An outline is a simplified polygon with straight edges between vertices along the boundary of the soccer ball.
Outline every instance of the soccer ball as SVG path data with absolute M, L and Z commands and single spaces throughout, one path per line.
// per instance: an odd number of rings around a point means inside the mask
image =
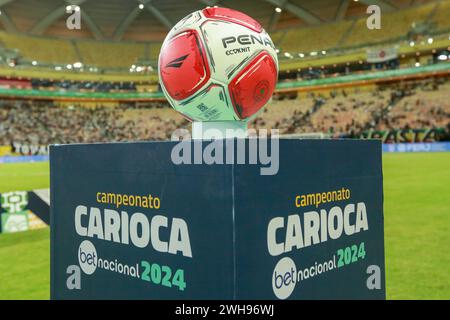
M 274 45 L 269 36 L 257 21 L 242 13 L 228 8 L 209 7 L 190 14 L 177 23 L 168 34 L 165 39 L 160 52 L 158 65 L 160 84 L 165 95 L 173 108 L 191 121 L 248 121 L 263 109 L 272 96 L 277 81 L 278 69 L 278 61 Z

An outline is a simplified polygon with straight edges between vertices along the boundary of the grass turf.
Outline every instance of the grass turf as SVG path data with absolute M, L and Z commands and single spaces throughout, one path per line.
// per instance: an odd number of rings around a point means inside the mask
M 35 162 L 33 163 L 16 163 L 0 164 L 0 192 L 28 190 L 47 188 L 49 187 L 49 162 Z
M 0 235 L 0 299 L 48 299 L 50 290 L 50 257 L 49 228 L 12 234 L 6 234 Z
M 450 241 L 450 153 L 418 153 L 416 154 L 387 154 L 383 156 L 385 215 L 386 279 L 387 299 L 450 299 L 450 252 L 449 247 Z M 0 299 L 49 299 L 49 232 L 48 228 L 43 230 L 0 235 Z M 10 164 L 0 165 L 0 191 L 23 190 L 48 187 L 48 163 L 34 163 L 32 164 Z
M 388 154 L 383 157 L 385 213 L 385 241 L 387 298 L 392 299 L 450 299 L 450 191 L 450 153 L 420 153 L 416 154 Z

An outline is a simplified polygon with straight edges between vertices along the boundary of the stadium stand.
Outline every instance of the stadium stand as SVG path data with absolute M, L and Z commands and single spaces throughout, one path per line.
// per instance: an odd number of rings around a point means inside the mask
M 308 18 L 316 23 L 308 23 L 288 10 L 283 10 L 278 24 L 270 4 L 259 7 L 257 16 L 265 17 L 264 27 L 268 29 L 279 52 L 280 71 L 278 91 L 270 105 L 254 119 L 250 126 L 259 129 L 278 128 L 282 134 L 297 134 L 316 132 L 326 133 L 336 137 L 357 135 L 365 130 L 377 130 L 409 128 L 449 127 L 448 80 L 449 68 L 445 65 L 450 57 L 449 19 L 450 1 L 417 1 L 415 6 L 398 5 L 388 12 L 383 12 L 381 30 L 369 30 L 366 26 L 366 6 L 352 1 L 347 12 L 339 18 L 335 16 L 337 6 L 323 10 L 326 1 L 318 0 L 311 8 L 318 7 L 326 16 Z M 130 39 L 124 29 L 123 39 L 117 36 L 97 39 L 67 35 L 56 38 L 52 32 L 0 32 L 0 96 L 5 100 L 0 100 L 0 145 L 16 142 L 37 144 L 167 139 L 175 128 L 189 125 L 182 117 L 168 107 L 157 84 L 156 66 L 162 40 L 167 30 L 160 26 L 152 31 L 151 40 L 142 31 L 139 39 Z M 398 48 L 398 55 L 392 60 L 375 63 L 366 62 L 368 48 L 377 48 L 381 42 Z M 144 31 L 146 15 L 138 19 L 138 29 L 130 22 L 129 29 Z M 1 54 L 10 50 L 19 56 L 12 63 Z M 141 73 L 129 68 L 133 65 L 147 66 L 146 71 Z M 95 4 L 107 11 L 108 1 L 98 0 Z M 407 40 L 411 37 L 420 37 L 416 45 L 411 47 Z M 71 65 L 80 61 L 86 68 L 82 70 Z M 428 78 L 416 81 L 409 78 L 421 78 L 424 73 Z M 114 23 L 123 21 L 119 19 L 108 27 L 114 33 Z M 430 44 L 425 40 L 432 36 L 436 38 Z M 162 8 L 168 9 L 171 5 L 166 3 Z M 104 17 L 99 17 L 99 21 L 106 21 Z M 14 11 L 14 4 L 8 6 Z
M 406 95 L 396 106 L 392 108 L 387 116 L 378 126 L 379 130 L 398 128 L 428 128 L 445 127 L 450 124 L 450 103 L 448 99 L 448 94 L 450 91 L 450 85 L 448 82 L 442 83 L 435 81 L 426 81 L 411 84 L 409 88 L 403 89 Z
M 339 47 L 339 42 L 347 30 L 351 27 L 352 23 L 351 21 L 343 21 L 339 23 L 330 23 L 314 27 L 296 29 L 288 30 L 282 39 L 282 41 L 277 43 L 275 38 L 273 41 L 280 46 L 283 52 L 288 52 L 292 54 L 305 53 L 307 54 L 313 51 L 317 51 L 327 49 Z
M 411 29 L 413 24 L 417 24 L 419 22 L 426 22 L 433 9 L 436 4 L 430 4 L 421 7 L 408 9 L 397 12 L 389 13 L 383 13 L 381 29 L 368 29 L 366 25 L 366 18 L 361 18 L 357 20 L 348 36 L 343 41 L 341 45 L 346 47 L 363 45 L 370 43 L 384 42 L 390 40 L 402 39 L 407 40 L 406 36 Z M 387 33 L 386 30 L 390 30 Z
M 7 145 L 14 142 L 34 144 L 69 143 L 123 141 L 150 140 L 160 140 L 169 138 L 171 133 L 177 128 L 187 124 L 186 120 L 169 108 L 166 103 L 153 102 L 151 108 L 135 109 L 125 106 L 116 108 L 100 106 L 89 108 L 73 105 L 69 107 L 61 107 L 44 102 L 40 103 L 17 102 L 3 101 L 0 106 L 0 145 Z
M 330 51 L 341 56 L 341 51 L 351 48 L 356 48 L 383 43 L 408 40 L 411 32 L 418 28 L 423 32 L 439 36 L 450 30 L 450 21 L 447 16 L 450 9 L 450 1 L 430 1 L 429 3 L 401 10 L 383 13 L 381 30 L 369 30 L 366 26 L 367 16 L 358 16 L 345 19 L 333 19 L 317 25 L 288 26 L 270 33 L 274 43 L 280 50 L 280 60 L 283 65 L 283 59 L 298 58 L 298 54 L 302 53 L 310 59 L 320 59 L 322 50 Z M 124 72 L 129 72 L 130 66 L 141 61 L 147 61 L 155 70 L 161 43 L 154 41 L 139 42 L 102 40 L 68 39 L 12 33 L 0 31 L 0 43 L 4 48 L 17 51 L 19 55 L 28 62 L 35 61 L 41 64 L 58 65 L 72 64 L 79 61 L 89 66 L 97 67 L 103 70 L 112 70 Z M 319 53 L 316 58 L 308 55 L 315 51 Z
M 450 6 L 450 1 L 440 1 L 438 5 L 434 14 L 431 19 L 432 24 L 436 26 L 436 30 L 440 30 L 447 31 L 450 29 L 450 22 L 449 18 Z
M 145 58 L 146 44 L 140 43 L 114 43 L 87 41 L 77 41 L 76 45 L 80 53 L 83 62 L 88 65 L 95 65 L 101 68 L 130 68 L 132 65 L 137 63 L 139 59 Z
M 349 88 L 305 93 L 297 98 L 279 96 L 250 123 L 250 127 L 258 129 L 279 129 L 281 134 L 316 132 L 329 133 L 335 137 L 356 135 L 365 130 L 402 129 L 445 128 L 450 125 L 450 104 L 448 98 L 450 83 L 448 77 L 444 77 L 371 86 Z M 121 141 L 159 140 L 169 139 L 175 129 L 189 126 L 188 121 L 171 109 L 166 102 L 152 102 L 140 108 L 125 104 L 115 108 L 100 105 L 90 108 L 74 105 L 63 107 L 43 102 L 10 101 L 6 100 L 0 103 L 0 145 L 7 145 L 14 142 L 36 144 Z
M 77 56 L 74 46 L 71 41 L 53 38 L 35 37 L 24 35 L 7 33 L 0 30 L 0 39 L 2 46 L 11 49 L 16 49 L 21 56 L 29 61 L 38 61 L 42 63 L 53 64 L 63 64 L 78 62 L 81 58 Z

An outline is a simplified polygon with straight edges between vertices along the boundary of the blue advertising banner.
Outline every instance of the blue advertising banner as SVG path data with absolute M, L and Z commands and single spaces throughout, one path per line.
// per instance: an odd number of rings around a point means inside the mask
M 432 142 L 428 143 L 401 143 L 387 144 L 383 144 L 383 152 L 446 152 L 450 151 L 450 142 Z
M 262 139 L 202 141 L 166 142 L 126 143 L 50 146 L 51 186 L 51 299 L 385 299 L 385 292 L 382 174 L 381 167 L 381 142 L 373 140 L 301 140 L 281 139 L 275 144 Z M 240 154 L 239 142 L 247 147 L 245 154 Z
M 29 156 L 4 156 L 0 157 L 0 163 L 15 163 L 34 162 L 44 162 L 49 160 L 49 156 L 47 155 L 33 155 Z

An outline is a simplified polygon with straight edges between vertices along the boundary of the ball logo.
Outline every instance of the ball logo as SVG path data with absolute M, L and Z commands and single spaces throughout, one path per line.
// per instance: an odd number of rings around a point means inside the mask
M 261 101 L 266 99 L 266 97 L 270 92 L 270 86 L 268 81 L 266 80 L 261 80 L 256 86 L 254 90 L 254 100 L 257 102 Z
M 78 251 L 78 258 L 79 264 L 82 270 L 85 274 L 90 275 L 94 273 L 97 267 L 97 260 L 98 258 L 95 246 L 92 243 L 92 242 L 88 240 L 84 240 L 80 245 Z
M 181 67 L 183 63 L 189 55 L 190 54 L 185 54 L 187 55 L 182 56 L 171 61 L 164 67 L 168 68 L 170 67 L 175 68 L 179 68 Z
M 280 260 L 275 267 L 273 274 L 272 281 L 272 285 L 275 296 L 280 299 L 287 299 L 292 293 L 295 287 L 296 283 L 296 279 L 297 273 L 296 266 L 293 260 L 289 257 L 285 257 Z

